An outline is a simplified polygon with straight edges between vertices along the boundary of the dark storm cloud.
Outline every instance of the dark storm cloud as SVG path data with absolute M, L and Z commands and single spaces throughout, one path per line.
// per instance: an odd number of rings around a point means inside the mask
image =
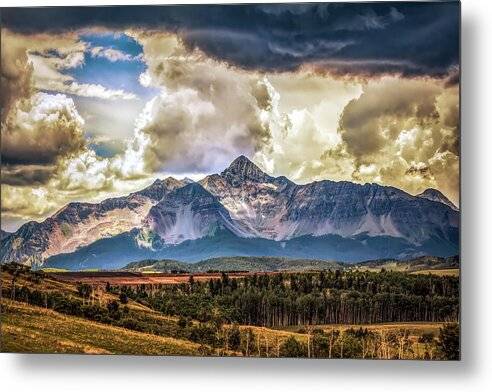
M 53 174 L 56 169 L 54 165 L 43 166 L 41 165 L 8 165 L 3 162 L 1 170 L 1 183 L 14 186 L 29 186 L 46 184 Z
M 243 68 L 270 71 L 294 70 L 305 64 L 313 64 L 317 69 L 340 74 L 375 75 L 389 73 L 398 73 L 407 76 L 431 75 L 442 76 L 459 63 L 459 2 L 409 3 L 394 3 L 328 4 L 207 5 L 177 6 L 91 7 L 2 9 L 3 26 L 16 31 L 26 33 L 75 30 L 88 27 L 102 27 L 117 29 L 130 27 L 166 30 L 179 34 L 189 48 L 197 47 L 209 55 Z
M 419 176 L 425 179 L 430 179 L 432 175 L 430 168 L 427 166 L 422 167 L 418 167 L 414 165 L 415 166 L 411 166 L 406 170 L 405 175 L 408 175 Z

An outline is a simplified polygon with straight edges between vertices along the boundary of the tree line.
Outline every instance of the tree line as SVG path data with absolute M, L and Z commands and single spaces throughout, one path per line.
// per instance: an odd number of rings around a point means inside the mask
M 328 272 L 263 274 L 239 278 L 230 278 L 225 272 L 220 279 L 211 279 L 207 282 L 196 282 L 191 275 L 189 284 L 173 285 L 165 285 L 150 289 L 147 285 L 116 288 L 134 300 L 144 303 L 165 314 L 186 317 L 202 321 L 209 321 L 214 313 L 218 313 L 225 322 L 270 327 L 282 327 L 296 325 L 342 324 L 371 324 L 375 323 L 424 321 L 431 322 L 451 322 L 459 320 L 459 281 L 457 277 L 428 275 L 414 275 L 397 272 L 384 272 L 342 271 L 337 270 Z

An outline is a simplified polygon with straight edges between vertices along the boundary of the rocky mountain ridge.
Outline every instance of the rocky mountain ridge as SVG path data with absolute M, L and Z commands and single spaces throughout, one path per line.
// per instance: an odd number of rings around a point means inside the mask
M 0 253 L 0 261 L 5 262 L 14 261 L 32 265 L 40 265 L 51 256 L 63 253 L 69 253 L 100 239 L 111 237 L 141 226 L 143 220 L 152 206 L 158 202 L 165 194 L 184 185 L 178 180 L 171 177 L 157 181 L 142 190 L 126 196 L 106 199 L 99 203 L 92 203 L 74 202 L 70 203 L 42 222 L 29 222 L 20 227 L 16 232 L 12 233 L 1 242 Z
M 447 205 L 454 210 L 457 211 L 459 210 L 457 206 L 453 203 L 437 189 L 429 188 L 423 192 L 417 195 L 417 197 L 419 197 L 438 202 Z
M 413 196 L 399 189 L 375 184 L 357 184 L 349 182 L 319 181 L 299 186 L 285 177 L 273 177 L 265 173 L 245 156 L 239 156 L 222 173 L 210 175 L 198 182 L 169 178 L 156 181 L 147 188 L 123 197 L 107 199 L 99 203 L 71 203 L 41 223 L 29 222 L 1 241 L 0 256 L 2 262 L 17 261 L 40 266 L 47 260 L 65 264 L 65 260 L 75 259 L 74 263 L 90 261 L 99 265 L 104 256 L 108 260 L 126 262 L 152 256 L 155 252 L 163 257 L 171 256 L 184 261 L 197 261 L 205 257 L 262 255 L 267 256 L 294 256 L 304 258 L 330 258 L 346 261 L 391 257 L 397 258 L 426 255 L 447 256 L 457 253 L 458 243 L 459 211 L 443 196 L 438 198 L 435 190 L 428 190 L 417 196 Z M 118 247 L 127 251 L 120 255 Z

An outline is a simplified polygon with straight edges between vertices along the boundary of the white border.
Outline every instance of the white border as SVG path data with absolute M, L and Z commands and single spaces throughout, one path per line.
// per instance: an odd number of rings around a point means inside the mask
M 463 349 L 461 362 L 353 361 L 293 360 L 187 358 L 108 357 L 0 354 L 0 386 L 3 391 L 16 391 L 25 390 L 38 392 L 71 391 L 115 391 L 120 392 L 173 391 L 318 391 L 325 390 L 349 392 L 394 391 L 484 391 L 492 388 L 492 315 L 492 242 L 489 238 L 492 234 L 492 168 L 490 163 L 492 154 L 491 103 L 490 93 L 492 89 L 490 64 L 492 64 L 492 2 L 484 0 L 462 0 L 462 212 L 462 313 Z M 161 4 L 173 2 L 145 0 L 120 1 L 46 1 L 2 0 L 1 6 Z M 179 3 L 201 3 L 196 1 L 179 1 Z

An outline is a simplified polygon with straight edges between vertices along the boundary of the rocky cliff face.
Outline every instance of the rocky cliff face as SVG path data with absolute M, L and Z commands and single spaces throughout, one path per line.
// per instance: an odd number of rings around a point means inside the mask
M 220 174 L 211 175 L 200 181 L 204 188 L 217 197 L 234 219 L 242 223 L 250 235 L 265 238 L 279 240 L 287 237 L 284 233 L 282 218 L 286 214 L 289 201 L 298 186 L 284 177 L 275 178 L 265 174 L 254 164 L 242 155 L 234 161 L 227 169 Z
M 178 180 L 172 177 L 167 178 L 162 180 L 161 179 L 157 179 L 149 186 L 140 191 L 130 194 L 130 196 L 142 196 L 147 198 L 154 202 L 159 202 L 165 195 L 174 190 L 180 188 L 189 183 L 187 179 L 182 180 Z
M 52 216 L 41 223 L 35 222 L 30 222 L 24 225 L 16 232 L 1 241 L 0 254 L 2 262 L 17 261 L 32 265 L 41 265 L 44 259 L 56 254 L 73 252 L 77 249 L 100 239 L 114 236 L 140 226 L 151 207 L 159 201 L 167 193 L 183 185 L 180 181 L 171 178 L 163 180 L 157 180 L 151 185 L 141 191 L 122 197 L 106 199 L 100 203 L 70 203 Z
M 274 178 L 265 174 L 255 165 L 244 157 L 240 157 L 233 162 L 230 167 L 220 174 L 206 177 L 201 183 L 208 191 L 215 195 L 231 214 L 233 218 L 243 223 L 251 235 L 281 241 L 305 235 L 319 235 L 333 234 L 347 237 L 363 234 L 371 236 L 390 236 L 403 238 L 412 243 L 420 244 L 432 237 L 442 238 L 449 241 L 452 235 L 449 229 L 457 228 L 459 224 L 459 214 L 445 203 L 434 204 L 420 197 L 415 197 L 395 188 L 371 184 L 362 185 L 349 182 L 320 181 L 304 185 L 296 185 L 284 177 Z
M 430 188 L 416 196 L 422 198 L 423 198 L 440 203 L 444 204 L 456 211 L 458 211 L 458 208 L 445 196 L 439 191 L 435 189 L 431 188 Z
M 171 245 L 175 245 L 187 240 L 192 240 L 213 235 L 216 230 L 228 230 L 239 236 L 248 236 L 241 228 L 240 225 L 233 221 L 228 212 L 215 196 L 208 192 L 199 183 L 192 183 L 167 194 L 158 204 L 151 208 L 144 223 L 140 238 L 143 246 L 147 238 L 148 243 L 154 250 Z
M 444 204 L 437 204 L 415 197 L 395 188 L 371 184 L 360 185 L 348 182 L 339 182 L 323 181 L 298 187 L 294 193 L 288 206 L 288 212 L 282 220 L 292 229 L 290 237 L 308 234 L 320 235 L 329 234 L 336 234 L 347 237 L 363 234 L 370 236 L 384 236 L 401 237 L 414 244 L 420 244 L 432 237 L 442 238 L 446 240 L 450 239 L 449 229 L 459 227 L 459 214 Z

